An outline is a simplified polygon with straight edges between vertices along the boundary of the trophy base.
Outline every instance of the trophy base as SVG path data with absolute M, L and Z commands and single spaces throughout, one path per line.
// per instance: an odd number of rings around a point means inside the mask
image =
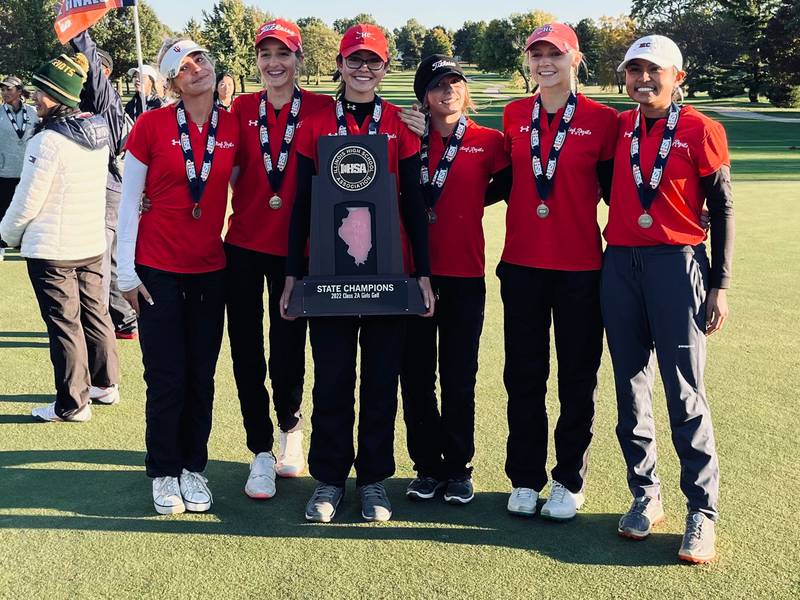
M 308 276 L 297 282 L 291 296 L 287 312 L 290 316 L 301 317 L 380 315 L 413 315 L 424 314 L 427 310 L 424 305 L 422 294 L 416 279 L 403 276 L 333 277 L 320 277 Z

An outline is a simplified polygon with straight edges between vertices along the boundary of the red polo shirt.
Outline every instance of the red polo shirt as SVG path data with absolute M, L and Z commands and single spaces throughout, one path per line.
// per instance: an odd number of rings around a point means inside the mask
M 420 140 L 399 118 L 400 108 L 383 100 L 379 134 L 388 135 L 388 149 L 389 171 L 396 176 L 399 200 L 399 184 L 398 167 L 399 161 L 420 153 Z M 298 125 L 297 140 L 297 152 L 314 161 L 319 172 L 319 162 L 317 140 L 323 136 L 337 135 L 338 125 L 334 105 L 329 109 L 320 110 L 302 120 Z M 349 135 L 368 135 L 371 116 L 365 118 L 360 128 L 351 113 L 346 113 Z M 408 273 L 413 271 L 413 261 L 402 218 L 400 220 L 401 241 L 403 245 L 404 264 Z
M 282 207 L 276 210 L 269 207 L 269 200 L 274 194 L 265 170 L 260 142 L 259 127 L 259 109 L 262 91 L 238 96 L 235 100 L 231 110 L 238 120 L 241 137 L 238 159 L 240 172 L 234 187 L 232 201 L 233 212 L 229 218 L 225 242 L 259 252 L 280 256 L 287 256 L 289 224 L 296 191 L 297 145 L 297 134 L 292 143 L 279 194 L 282 200 Z M 267 116 L 273 165 L 277 163 L 292 102 L 283 105 L 277 117 L 271 105 L 267 102 Z M 303 118 L 325 107 L 330 107 L 333 103 L 331 97 L 303 90 L 299 119 Z
M 684 106 L 681 112 L 670 155 L 654 200 L 648 212 L 653 217 L 653 225 L 646 229 L 639 226 L 638 219 L 643 210 L 633 177 L 630 161 L 630 147 L 634 126 L 636 111 L 631 109 L 619 115 L 619 131 L 615 162 L 609 219 L 604 235 L 609 245 L 629 246 L 678 245 L 696 245 L 706 240 L 706 231 L 700 226 L 700 216 L 705 200 L 701 178 L 716 172 L 724 165 L 730 165 L 726 135 L 723 126 L 689 106 Z M 644 181 L 649 182 L 666 124 L 666 119 L 660 119 L 649 132 L 643 122 L 640 146 L 641 168 Z
M 206 183 L 200 205 L 203 214 L 198 220 L 192 217 L 193 202 L 189 189 L 183 155 L 180 144 L 176 114 L 177 104 L 142 113 L 127 139 L 126 148 L 136 159 L 148 166 L 145 188 L 145 193 L 152 205 L 150 210 L 142 215 L 139 223 L 135 261 L 139 264 L 175 273 L 202 273 L 225 268 L 225 258 L 221 237 L 227 205 L 228 186 L 239 142 L 239 128 L 235 117 L 227 112 L 220 110 L 211 172 Z M 209 123 L 205 123 L 201 131 L 193 122 L 187 113 L 191 144 L 198 176 L 203 159 Z
M 506 216 L 506 237 L 502 260 L 514 264 L 536 268 L 571 271 L 596 270 L 601 268 L 601 243 L 597 217 L 597 206 L 600 196 L 596 167 L 598 162 L 613 159 L 617 125 L 617 114 L 615 110 L 579 94 L 577 107 L 558 161 L 557 169 L 547 203 L 551 213 L 546 219 L 539 218 L 535 212 L 540 200 L 534 179 L 530 149 L 531 115 L 535 97 L 520 99 L 507 105 L 503 117 L 506 151 L 510 153 L 513 173 L 513 183 Z M 540 138 L 542 161 L 545 166 L 563 114 L 562 107 L 549 124 L 546 114 L 542 113 Z
M 508 166 L 509 159 L 505 151 L 503 134 L 496 130 L 479 125 L 468 119 L 468 127 L 460 149 L 451 167 L 443 190 L 434 208 L 438 220 L 429 228 L 429 250 L 432 274 L 459 277 L 483 277 L 485 269 L 485 242 L 482 224 L 485 194 L 492 175 Z M 430 137 L 429 165 L 430 177 L 434 174 L 445 145 L 442 137 L 433 132 Z

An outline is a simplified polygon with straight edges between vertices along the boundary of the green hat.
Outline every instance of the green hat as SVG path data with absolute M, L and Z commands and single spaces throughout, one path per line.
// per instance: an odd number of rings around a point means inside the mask
M 79 54 L 73 59 L 62 53 L 60 56 L 44 64 L 33 74 L 32 83 L 35 87 L 46 93 L 59 102 L 72 108 L 77 108 L 80 100 L 80 93 L 87 78 L 88 62 L 83 54 Z

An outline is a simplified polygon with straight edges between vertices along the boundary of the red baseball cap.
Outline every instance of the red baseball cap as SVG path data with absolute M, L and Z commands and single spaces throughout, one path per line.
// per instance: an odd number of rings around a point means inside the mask
M 368 50 L 378 55 L 384 62 L 388 62 L 388 44 L 383 32 L 377 25 L 369 24 L 356 24 L 348 29 L 344 34 L 341 40 L 339 50 L 340 55 L 345 58 L 360 50 Z
M 566 52 L 570 50 L 579 50 L 579 44 L 577 36 L 573 29 L 567 25 L 562 23 L 554 22 L 539 27 L 530 35 L 526 42 L 525 51 L 529 50 L 531 46 L 537 42 L 542 41 L 549 42 L 562 52 Z
M 261 41 L 267 38 L 274 38 L 282 42 L 293 52 L 299 51 L 302 52 L 302 42 L 300 30 L 296 24 L 290 21 L 279 19 L 275 19 L 265 23 L 259 27 L 256 33 L 254 44 L 257 48 Z

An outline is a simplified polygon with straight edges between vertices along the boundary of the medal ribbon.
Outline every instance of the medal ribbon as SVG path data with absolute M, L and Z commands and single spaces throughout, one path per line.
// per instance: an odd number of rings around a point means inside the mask
M 540 136 L 541 132 L 540 127 L 541 107 L 540 96 L 536 97 L 532 111 L 531 122 L 531 157 L 534 176 L 538 194 L 541 201 L 545 203 L 551 191 L 559 157 L 567 138 L 570 124 L 574 117 L 577 105 L 577 96 L 571 92 L 558 127 L 557 133 L 550 151 L 546 168 L 542 164 Z
M 640 149 L 641 141 L 641 111 L 637 108 L 633 134 L 631 138 L 631 166 L 634 179 L 642 207 L 646 211 L 650 208 L 654 200 L 669 158 L 679 119 L 681 108 L 676 103 L 672 103 L 662 139 L 648 185 L 645 187 L 641 167 Z
M 426 128 L 422 139 L 421 154 L 421 172 L 420 181 L 423 188 L 426 204 L 429 209 L 433 208 L 441 195 L 451 167 L 459 151 L 467 130 L 467 117 L 462 114 L 446 148 L 444 149 L 432 179 L 430 178 L 429 163 L 430 141 L 429 132 L 430 122 L 426 122 Z
M 271 187 L 274 194 L 279 194 L 287 165 L 291 146 L 296 129 L 302 101 L 301 90 L 295 84 L 291 107 L 284 132 L 276 169 L 272 162 L 267 113 L 267 94 L 266 90 L 262 93 L 259 108 L 259 135 L 264 167 Z
M 23 122 L 21 130 L 18 125 L 16 118 L 8 105 L 4 104 L 3 107 L 9 120 L 10 120 L 13 127 L 19 139 L 22 140 L 30 120 L 28 113 L 23 104 L 20 109 L 23 114 Z
M 198 205 L 202 197 L 205 185 L 210 174 L 216 145 L 216 133 L 219 117 L 219 110 L 218 106 L 213 106 L 208 129 L 202 166 L 198 177 L 192 149 L 188 123 L 183 101 L 178 104 L 176 111 L 180 144 L 183 155 L 188 183 L 193 202 Z
M 369 125 L 368 135 L 377 135 L 379 131 L 382 114 L 382 99 L 376 95 L 373 113 Z M 341 96 L 336 100 L 336 115 L 338 128 L 337 135 L 343 136 L 349 133 L 345 112 Z

